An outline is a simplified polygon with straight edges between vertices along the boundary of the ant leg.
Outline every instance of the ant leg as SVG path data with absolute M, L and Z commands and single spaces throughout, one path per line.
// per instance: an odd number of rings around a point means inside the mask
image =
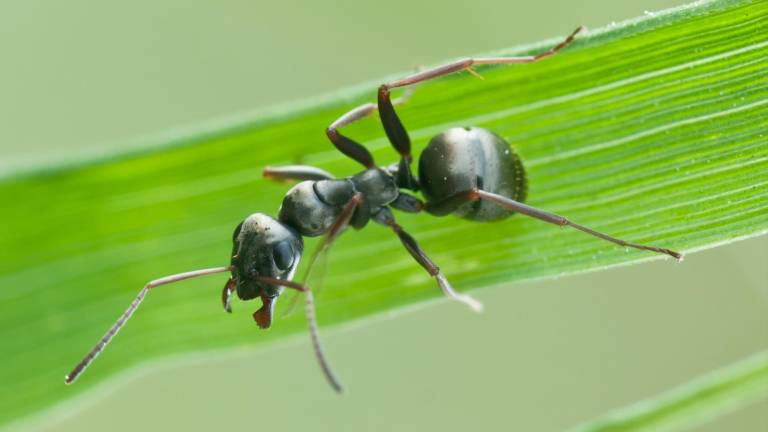
M 446 296 L 454 300 L 464 303 L 476 312 L 482 312 L 483 308 L 482 304 L 471 296 L 454 291 L 452 287 L 440 269 L 426 254 L 413 237 L 404 230 L 395 220 L 391 212 L 388 208 L 383 208 L 375 215 L 376 221 L 389 227 L 397 234 L 404 246 L 415 260 L 433 277 L 436 279 L 441 289 Z
M 304 293 L 306 300 L 306 315 L 314 352 L 322 370 L 327 380 L 334 390 L 341 394 L 343 387 L 333 371 L 325 354 L 319 335 L 318 325 L 316 319 L 314 300 L 312 291 L 308 285 L 300 283 L 284 280 L 265 277 L 259 277 L 260 281 L 274 285 L 283 286 L 295 289 Z
M 410 165 L 413 159 L 411 153 L 411 146 L 410 139 L 405 128 L 396 113 L 390 97 L 390 93 L 389 89 L 386 85 L 382 85 L 379 89 L 378 94 L 378 107 L 380 119 L 391 144 L 401 156 L 396 175 L 396 183 L 398 187 L 413 190 L 418 190 L 418 185 L 412 173 Z
M 326 171 L 315 167 L 304 165 L 285 165 L 287 166 L 273 167 L 265 167 L 263 171 L 263 177 L 275 181 L 297 181 L 312 180 L 316 181 L 321 180 L 329 180 L 334 179 L 334 176 Z
M 319 256 L 327 250 L 348 225 L 356 209 L 363 202 L 363 195 L 358 191 L 344 207 L 326 235 L 314 251 L 311 257 L 305 274 L 303 283 L 299 283 L 269 278 L 259 278 L 264 282 L 276 285 L 281 285 L 302 291 L 305 295 L 306 315 L 313 347 L 318 362 L 328 382 L 337 392 L 341 393 L 343 388 L 333 371 L 327 359 L 320 339 L 315 310 L 313 292 L 306 283 L 313 267 Z M 260 311 L 266 307 L 266 302 Z
M 151 289 L 159 286 L 207 275 L 232 271 L 232 266 L 227 266 L 193 271 L 167 276 L 151 281 L 145 285 L 128 308 L 118 319 L 115 323 L 93 348 L 69 374 L 65 376 L 65 384 L 70 384 L 74 382 L 85 369 L 89 366 L 133 315 Z
M 568 46 L 574 39 L 577 34 L 585 28 L 581 25 L 564 40 L 553 48 L 533 56 L 514 57 L 478 58 L 467 58 L 449 63 L 430 69 L 419 72 L 405 78 L 381 85 L 378 92 L 378 108 L 381 121 L 389 140 L 402 157 L 398 169 L 397 182 L 400 187 L 418 191 L 418 185 L 413 176 L 410 167 L 412 160 L 410 139 L 404 126 L 396 113 L 390 97 L 390 89 L 414 84 L 457 72 L 467 70 L 474 73 L 472 65 L 499 64 L 509 64 L 532 63 L 553 55 L 558 51 Z
M 310 259 L 304 278 L 306 282 L 314 265 L 320 255 L 329 249 L 332 244 L 349 224 L 356 210 L 363 201 L 363 194 L 357 191 L 350 200 L 344 207 L 336 220 L 320 243 L 314 251 Z M 306 286 L 305 294 L 306 310 L 306 315 L 313 346 L 317 359 L 329 384 L 340 394 L 343 389 L 338 379 L 333 372 L 324 353 L 319 334 L 315 311 L 313 292 Z
M 356 192 L 347 204 L 343 208 L 336 220 L 314 251 L 310 258 L 306 272 L 303 280 L 307 281 L 315 263 L 321 254 L 328 250 L 341 233 L 349 224 L 356 210 L 363 202 L 363 196 L 361 192 Z
M 362 164 L 367 168 L 372 168 L 375 164 L 372 156 L 369 151 L 360 144 L 339 133 L 338 129 L 362 119 L 368 116 L 378 108 L 372 103 L 367 103 L 354 108 L 341 116 L 330 125 L 326 130 L 326 134 L 339 151 L 351 158 Z M 406 92 L 399 98 L 392 102 L 396 105 L 404 104 L 411 97 L 413 89 L 406 89 Z
M 560 50 L 565 48 L 572 43 L 578 33 L 587 29 L 583 26 L 580 26 L 560 43 L 548 50 L 532 56 L 508 57 L 472 58 L 467 58 L 455 61 L 416 73 L 405 78 L 388 83 L 381 86 L 386 92 L 390 89 L 414 84 L 464 70 L 470 70 L 473 65 L 492 65 L 533 63 L 553 55 Z
M 460 201 L 475 201 L 481 199 L 493 202 L 503 207 L 518 213 L 560 226 L 569 226 L 583 232 L 598 238 L 626 247 L 655 252 L 665 254 L 671 256 L 680 262 L 684 259 L 682 254 L 669 249 L 646 245 L 628 242 L 594 230 L 585 226 L 573 222 L 566 218 L 525 204 L 497 194 L 475 188 L 468 191 L 459 193 L 440 202 L 433 204 L 427 203 L 426 210 L 431 213 L 439 215 L 441 208 L 449 207 Z
M 368 169 L 375 168 L 375 163 L 373 157 L 367 149 L 357 142 L 339 133 L 336 129 L 337 127 L 335 123 L 326 129 L 326 134 L 331 141 L 336 147 L 342 153 L 365 166 Z

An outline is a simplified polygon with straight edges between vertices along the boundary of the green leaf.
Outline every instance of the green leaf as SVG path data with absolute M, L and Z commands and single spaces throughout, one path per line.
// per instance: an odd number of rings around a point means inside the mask
M 223 315 L 217 298 L 225 277 L 209 277 L 154 292 L 134 319 L 76 386 L 64 387 L 62 378 L 120 314 L 146 280 L 167 274 L 228 263 L 232 229 L 251 212 L 275 213 L 287 188 L 261 179 L 260 170 L 268 164 L 312 163 L 343 177 L 359 170 L 359 166 L 337 153 L 324 137 L 324 128 L 347 109 L 374 98 L 376 82 L 328 98 L 231 124 L 173 133 L 148 151 L 7 178 L 0 185 L 3 220 L 0 233 L 0 332 L 2 338 L 0 424 L 73 396 L 131 365 L 164 355 L 268 342 L 305 329 L 301 313 L 277 320 L 271 331 L 257 333 L 250 317 L 256 303 L 234 303 L 234 316 Z M 412 100 L 399 110 L 418 152 L 433 135 L 449 127 L 474 125 L 491 129 L 509 140 L 521 154 L 529 176 L 529 203 L 623 238 L 689 252 L 768 231 L 768 148 L 765 135 L 768 124 L 768 2 L 732 1 L 704 2 L 597 31 L 550 59 L 533 65 L 478 68 L 485 80 L 461 73 L 419 86 Z M 648 253 L 628 251 L 578 233 L 519 216 L 490 225 L 424 215 L 398 215 L 399 222 L 414 235 L 460 291 L 659 258 Z M 374 225 L 358 233 L 346 233 L 334 247 L 324 289 L 317 301 L 322 326 L 366 317 L 441 296 L 435 284 L 415 263 L 389 231 Z M 376 120 L 371 119 L 345 129 L 346 134 L 364 142 L 381 164 L 397 160 Z M 535 53 L 552 45 L 557 39 L 509 51 L 504 54 Z
M 768 351 L 764 351 L 738 363 L 701 377 L 661 395 L 618 410 L 590 424 L 577 428 L 572 432 L 623 432 L 679 430 L 704 423 L 720 415 L 730 412 L 734 409 L 764 397 L 768 391 Z

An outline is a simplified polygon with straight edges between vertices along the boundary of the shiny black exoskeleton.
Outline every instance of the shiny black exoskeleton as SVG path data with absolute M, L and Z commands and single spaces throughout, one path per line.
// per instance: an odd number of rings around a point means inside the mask
M 397 199 L 399 192 L 392 175 L 381 169 L 373 168 L 344 179 L 332 179 L 329 174 L 318 180 L 304 180 L 293 187 L 286 195 L 280 208 L 277 220 L 261 213 L 252 214 L 236 228 L 233 238 L 232 275 L 229 285 L 234 284 L 238 297 L 244 301 L 260 297 L 264 305 L 253 316 L 261 328 L 267 328 L 271 325 L 273 304 L 284 288 L 258 278 L 265 277 L 288 281 L 292 279 L 300 260 L 303 249 L 302 236 L 313 237 L 328 233 L 357 193 L 362 198 L 350 216 L 348 223 L 356 229 L 362 228 L 385 207 Z M 284 167 L 264 171 L 269 176 L 285 176 L 291 169 L 298 168 L 305 175 L 291 178 L 308 178 L 307 171 L 316 174 L 319 170 L 308 170 L 304 167 Z M 228 293 L 224 293 L 225 308 L 229 311 Z
M 363 228 L 372 220 L 391 229 L 417 263 L 433 277 L 444 294 L 480 312 L 482 305 L 471 297 L 454 291 L 444 274 L 412 237 L 396 221 L 391 209 L 415 213 L 423 211 L 438 216 L 453 214 L 473 221 L 496 221 L 518 213 L 562 226 L 566 225 L 591 235 L 623 246 L 663 253 L 681 259 L 681 254 L 667 249 L 627 242 L 575 223 L 563 217 L 525 204 L 527 179 L 521 160 L 505 140 L 488 130 L 476 127 L 454 128 L 435 136 L 421 153 L 418 165 L 418 177 L 413 176 L 410 138 L 393 107 L 404 99 L 392 101 L 389 91 L 448 74 L 471 69 L 473 65 L 531 63 L 552 55 L 572 42 L 580 27 L 560 44 L 535 56 L 463 59 L 430 69 L 381 86 L 378 92 L 378 103 L 362 105 L 343 115 L 328 127 L 325 134 L 339 151 L 363 165 L 366 169 L 355 175 L 338 180 L 322 169 L 306 166 L 288 166 L 264 169 L 264 175 L 271 179 L 300 181 L 285 196 L 276 219 L 261 213 L 249 215 L 234 231 L 230 265 L 172 275 L 149 282 L 109 331 L 65 379 L 65 383 L 72 383 L 103 349 L 134 313 L 150 289 L 161 285 L 210 274 L 228 272 L 232 273 L 222 292 L 222 302 L 226 311 L 231 312 L 231 296 L 235 291 L 241 300 L 260 298 L 263 305 L 252 315 L 260 328 L 271 326 L 275 301 L 286 287 L 305 293 L 307 319 L 314 349 L 323 372 L 334 389 L 341 392 L 341 385 L 333 373 L 322 350 L 317 329 L 312 291 L 306 284 L 293 281 L 304 249 L 303 237 L 326 235 L 310 258 L 304 280 L 319 254 L 328 249 L 345 227 Z M 388 140 L 400 155 L 400 162 L 385 168 L 376 165 L 371 154 L 365 147 L 340 133 L 339 128 L 369 115 L 377 110 Z M 423 201 L 408 192 L 423 193 Z
M 299 261 L 303 243 L 300 236 L 314 237 L 328 233 L 357 193 L 361 198 L 349 218 L 348 224 L 357 229 L 363 228 L 372 219 L 384 225 L 396 226 L 390 208 L 415 213 L 424 209 L 437 216 L 452 214 L 481 222 L 507 218 L 513 211 L 492 202 L 467 198 L 453 199 L 457 192 L 479 189 L 520 201 L 525 200 L 526 180 L 521 160 L 505 140 L 484 128 L 452 128 L 433 138 L 421 155 L 418 182 L 400 169 L 409 169 L 409 164 L 396 164 L 386 168 L 371 167 L 351 177 L 336 179 L 316 168 L 301 166 L 266 168 L 266 177 L 285 179 L 303 179 L 324 177 L 318 180 L 303 180 L 288 191 L 282 203 L 277 220 L 260 213 L 249 216 L 235 231 L 232 264 L 232 278 L 239 298 L 246 300 L 261 297 L 264 306 L 254 315 L 261 328 L 270 326 L 273 303 L 283 290 L 271 284 L 255 281 L 259 275 L 284 280 L 291 280 Z M 423 192 L 427 200 L 422 202 L 400 188 Z M 418 246 L 413 238 L 405 234 L 404 243 L 416 252 Z M 431 262 L 423 261 L 430 274 L 439 271 Z
M 421 154 L 419 161 L 419 180 L 423 194 L 430 205 L 445 201 L 460 191 L 467 191 L 477 188 L 521 202 L 525 201 L 527 193 L 527 182 L 524 168 L 520 159 L 511 146 L 502 138 L 490 131 L 480 128 L 465 127 L 451 129 L 433 138 Z M 446 205 L 441 208 L 428 208 L 432 214 L 439 216 L 451 213 L 466 219 L 478 221 L 490 221 L 503 219 L 513 214 L 511 210 L 488 201 L 477 200 Z

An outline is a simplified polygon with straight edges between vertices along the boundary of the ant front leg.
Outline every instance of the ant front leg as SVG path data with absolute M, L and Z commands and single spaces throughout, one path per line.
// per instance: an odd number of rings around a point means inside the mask
M 451 299 L 461 302 L 468 306 L 476 312 L 482 312 L 484 305 L 469 295 L 459 293 L 454 290 L 438 266 L 429 258 L 424 250 L 420 247 L 415 239 L 403 229 L 400 225 L 396 223 L 394 216 L 388 208 L 382 208 L 375 216 L 376 221 L 391 228 L 399 237 L 403 245 L 411 255 L 431 276 L 435 278 L 444 294 Z
M 547 50 L 532 56 L 506 57 L 468 58 L 455 61 L 439 66 L 418 72 L 405 78 L 388 83 L 381 86 L 384 96 L 388 98 L 388 90 L 394 88 L 406 86 L 436 78 L 453 73 L 471 69 L 475 65 L 499 65 L 533 63 L 553 55 L 559 51 L 565 48 L 573 42 L 577 34 L 587 29 L 583 26 L 580 26 L 570 34 L 570 35 L 557 45 Z
M 263 177 L 275 181 L 301 181 L 310 180 L 314 181 L 334 179 L 334 176 L 326 171 L 315 167 L 304 165 L 285 165 L 287 166 L 273 167 L 265 167 L 263 171 Z
M 316 357 L 323 372 L 327 380 L 336 392 L 341 393 L 343 388 L 339 380 L 333 371 L 328 361 L 320 339 L 315 310 L 314 299 L 312 291 L 308 285 L 300 283 L 279 279 L 262 277 L 258 279 L 263 282 L 295 289 L 304 293 L 306 300 L 306 314 L 311 340 Z

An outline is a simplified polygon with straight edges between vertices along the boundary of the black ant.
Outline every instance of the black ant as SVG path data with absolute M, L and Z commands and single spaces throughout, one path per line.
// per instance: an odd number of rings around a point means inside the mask
M 166 276 L 149 282 L 106 334 L 65 379 L 66 385 L 74 382 L 132 316 L 149 291 L 154 287 L 210 274 L 232 272 L 222 292 L 224 310 L 231 313 L 230 302 L 233 291 L 242 300 L 260 298 L 263 304 L 252 316 L 260 328 L 270 328 L 275 301 L 286 287 L 305 293 L 309 332 L 318 361 L 328 381 L 336 391 L 341 392 L 342 387 L 330 368 L 319 339 L 312 292 L 306 284 L 292 281 L 303 251 L 303 236 L 312 237 L 326 235 L 309 260 L 308 275 L 319 255 L 328 248 L 347 226 L 360 230 L 371 220 L 391 228 L 412 257 L 434 278 L 445 295 L 479 312 L 483 306 L 471 296 L 454 291 L 442 271 L 396 221 L 390 208 L 412 213 L 424 211 L 436 216 L 453 215 L 476 221 L 496 221 L 519 213 L 557 225 L 570 227 L 622 246 L 662 253 L 681 260 L 681 254 L 668 249 L 626 242 L 573 222 L 564 217 L 526 205 L 527 181 L 521 160 L 505 140 L 489 130 L 475 127 L 454 128 L 435 136 L 421 154 L 418 169 L 418 179 L 413 176 L 410 139 L 394 108 L 390 95 L 390 89 L 408 86 L 445 75 L 466 70 L 473 73 L 472 66 L 483 65 L 532 63 L 553 55 L 570 44 L 583 27 L 579 27 L 557 46 L 533 56 L 486 58 L 469 58 L 444 64 L 380 86 L 378 92 L 378 104 L 364 104 L 344 114 L 327 128 L 326 135 L 339 151 L 363 165 L 365 170 L 353 176 L 339 179 L 320 169 L 308 166 L 266 167 L 264 176 L 271 179 L 301 181 L 285 195 L 277 220 L 260 213 L 250 215 L 234 229 L 231 265 Z M 369 151 L 360 144 L 340 133 L 339 128 L 366 117 L 377 110 L 389 141 L 401 157 L 399 162 L 384 168 L 378 167 Z M 402 191 L 403 189 L 424 194 L 426 202 Z

